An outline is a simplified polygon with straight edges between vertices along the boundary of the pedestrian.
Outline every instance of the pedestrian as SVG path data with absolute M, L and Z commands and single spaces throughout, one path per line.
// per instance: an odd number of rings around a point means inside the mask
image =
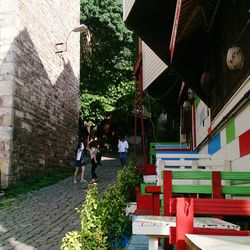
M 97 178 L 96 169 L 99 163 L 97 159 L 97 155 L 99 150 L 99 143 L 97 141 L 94 141 L 90 142 L 90 148 L 88 148 L 89 152 L 90 152 L 91 164 L 92 165 L 91 168 L 92 181 L 91 182 L 92 184 L 96 183 L 98 179 Z
M 118 150 L 119 156 L 122 166 L 126 166 L 127 164 L 127 155 L 129 147 L 129 145 L 127 141 L 125 140 L 124 136 L 121 136 L 120 140 L 118 142 Z
M 86 181 L 84 178 L 85 174 L 85 169 L 86 163 L 84 155 L 84 143 L 81 141 L 77 147 L 76 152 L 76 157 L 75 168 L 74 179 L 74 183 L 77 183 L 77 175 L 81 167 L 81 182 Z

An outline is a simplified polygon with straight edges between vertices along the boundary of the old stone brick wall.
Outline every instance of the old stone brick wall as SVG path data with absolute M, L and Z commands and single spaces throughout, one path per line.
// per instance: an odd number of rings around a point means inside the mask
M 12 102 L 10 111 L 11 129 L 13 129 L 9 139 L 11 143 L 7 150 L 9 157 L 9 167 L 4 173 L 8 175 L 3 182 L 7 179 L 11 183 L 15 182 L 24 176 L 33 174 L 38 171 L 51 167 L 60 167 L 72 165 L 74 158 L 74 151 L 78 138 L 79 92 L 79 58 L 80 54 L 79 33 L 71 33 L 68 39 L 68 50 L 60 54 L 55 54 L 56 48 L 55 44 L 59 42 L 64 42 L 67 36 L 72 29 L 79 24 L 80 10 L 80 0 L 74 0 L 70 1 L 50 0 L 31 1 L 29 0 L 16 0 L 14 5 L 15 11 L 14 19 L 15 27 L 15 36 L 12 37 L 10 54 L 14 65 L 10 84 L 5 84 L 5 86 L 12 86 Z M 6 73 L 3 73 L 3 77 L 6 77 Z M 0 89 L 0 98 L 2 94 Z M 2 70 L 3 64 L 0 66 Z
M 0 187 L 8 187 L 8 178 L 10 170 L 11 163 L 10 161 L 12 149 L 12 133 L 13 129 L 12 125 L 13 119 L 13 87 L 14 66 L 15 68 L 14 60 L 14 56 L 12 52 L 14 49 L 11 44 L 15 35 L 15 19 L 16 1 L 12 1 L 7 4 L 5 0 L 0 0 L 0 176 L 1 174 L 0 183 Z

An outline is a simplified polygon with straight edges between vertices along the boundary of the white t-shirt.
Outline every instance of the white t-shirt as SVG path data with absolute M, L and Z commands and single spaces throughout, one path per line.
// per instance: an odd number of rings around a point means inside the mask
M 83 148 L 81 149 L 82 148 L 78 148 L 77 153 L 77 155 L 76 160 L 80 160 L 82 156 L 83 152 Z
M 118 147 L 118 152 L 127 152 L 127 151 L 129 147 L 128 143 L 125 139 L 124 141 L 119 140 Z
M 96 154 L 97 150 L 97 148 L 93 147 L 90 149 L 90 158 L 93 159 L 95 154 Z

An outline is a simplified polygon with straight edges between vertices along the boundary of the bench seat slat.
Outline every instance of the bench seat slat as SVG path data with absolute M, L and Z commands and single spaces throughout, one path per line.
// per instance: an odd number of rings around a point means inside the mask
M 185 171 L 181 170 L 179 171 L 173 171 L 172 174 L 173 179 L 211 179 L 212 177 L 212 172 L 210 171 Z M 221 179 L 224 180 L 235 180 L 250 181 L 250 172 L 231 172 L 221 171 Z
M 172 188 L 172 192 L 175 193 L 179 193 L 206 194 L 211 194 L 212 192 L 212 186 L 210 185 L 173 185 Z M 250 194 L 250 187 L 248 186 L 223 186 L 222 189 L 222 194 L 241 195 L 245 196 L 249 196 Z
M 225 172 L 227 171 L 221 171 L 221 176 L 222 180 L 241 180 L 250 181 L 250 172 L 231 171 Z
M 175 193 L 184 193 L 201 194 L 210 194 L 212 193 L 212 189 L 211 185 L 173 185 L 172 188 L 172 192 Z
M 212 176 L 212 172 L 210 171 L 172 171 L 172 178 L 175 179 L 190 179 L 197 180 L 201 179 L 206 180 L 211 180 Z
M 246 195 L 244 196 L 250 195 L 250 186 L 222 186 L 222 193 L 224 194 L 241 195 Z
M 194 212 L 195 214 L 204 215 L 233 215 L 246 216 L 250 216 L 250 200 L 238 200 L 216 199 L 210 199 L 200 198 L 198 199 L 193 199 L 194 201 Z M 170 213 L 175 215 L 176 211 L 176 198 L 171 198 L 170 201 Z

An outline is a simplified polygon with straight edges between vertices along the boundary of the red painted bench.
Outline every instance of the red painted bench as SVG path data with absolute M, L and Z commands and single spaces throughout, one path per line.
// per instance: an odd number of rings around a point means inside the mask
M 201 159 L 210 159 L 210 156 L 207 154 L 199 154 L 196 152 L 186 151 L 186 150 L 182 152 L 175 148 L 172 152 L 168 147 L 168 151 L 161 152 L 161 154 L 157 156 L 157 161 L 161 160 L 161 158 L 170 159 L 169 161 L 162 161 L 163 164 L 169 164 L 176 167 L 176 168 L 184 166 L 183 163 L 191 169 L 194 165 L 200 167 L 195 164 L 198 164 L 198 161 L 195 162 L 194 160 Z M 154 196 L 147 194 L 146 196 L 144 192 L 140 192 L 140 188 L 136 188 L 137 200 L 137 208 L 134 214 L 145 215 L 159 215 L 158 213 L 154 213 L 155 209 L 154 206 L 157 202 L 153 202 L 155 198 Z M 144 176 L 144 183 L 156 183 L 157 176 L 156 169 L 156 164 L 149 164 L 141 163 L 137 165 L 137 168 L 141 169 Z M 163 166 L 161 166 L 161 172 Z M 152 182 L 151 179 L 155 179 Z M 179 161 L 176 159 L 180 159 Z
M 250 200 L 237 200 L 227 199 L 193 198 L 171 198 L 169 206 L 171 215 L 176 215 L 176 227 L 170 227 L 170 233 L 169 240 L 170 244 L 176 244 L 176 250 L 182 250 L 186 249 L 185 240 L 185 234 L 193 234 L 216 235 L 246 236 L 250 236 L 250 230 L 239 230 L 241 231 L 225 229 L 199 228 L 194 228 L 193 224 L 195 215 L 207 215 L 211 216 L 215 215 L 230 216 L 243 216 L 250 217 Z
M 153 201 L 153 197 L 152 195 L 148 195 L 142 194 L 141 189 L 142 188 L 136 187 L 135 189 L 136 195 L 136 199 L 137 207 L 135 211 L 132 213 L 135 215 L 152 215 L 153 211 L 153 205 L 155 202 Z

